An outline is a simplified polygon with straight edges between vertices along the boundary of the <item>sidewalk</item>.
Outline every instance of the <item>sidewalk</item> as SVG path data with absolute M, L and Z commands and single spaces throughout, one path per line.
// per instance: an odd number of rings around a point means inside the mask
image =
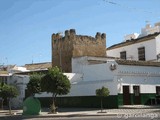
M 76 117 L 81 116 L 110 116 L 112 115 L 113 116 L 117 114 L 110 112 L 106 112 L 106 110 L 102 110 L 104 111 L 102 113 L 100 110 L 92 108 L 60 108 L 59 112 L 56 113 L 58 114 L 50 114 L 49 112 L 49 108 L 48 110 L 46 109 L 42 109 L 41 113 L 38 115 L 22 115 L 23 111 L 24 110 L 12 110 L 12 115 L 9 115 L 9 110 L 0 110 L 0 119 L 1 117 L 10 116 L 27 116 L 25 117 L 30 116 L 45 117 L 52 117 L 50 116 L 59 117 L 73 117 L 78 116 Z
M 123 105 L 118 107 L 120 108 L 118 109 L 153 109 L 160 108 L 160 105 Z
M 116 113 L 110 112 L 106 112 L 108 111 L 104 109 L 101 113 L 101 110 L 100 109 L 92 108 L 60 108 L 57 113 L 58 114 L 51 114 L 52 117 L 53 116 L 62 116 L 67 117 L 82 116 L 112 116 L 116 115 Z M 50 116 L 50 114 L 47 113 L 49 112 L 42 111 L 41 114 L 43 116 L 49 115 Z
M 49 109 L 42 109 L 40 115 L 22 115 L 23 111 L 24 110 L 12 110 L 13 115 L 9 115 L 8 113 L 10 112 L 7 110 L 0 110 L 0 119 L 6 117 L 10 117 L 27 118 L 39 118 L 56 117 L 73 117 L 90 116 L 115 116 L 125 114 L 130 114 L 147 113 L 154 113 L 159 114 L 160 112 L 160 108 L 155 107 L 155 108 L 151 106 L 152 107 L 146 106 L 124 106 L 124 107 L 117 109 L 104 109 L 102 114 L 100 111 L 100 109 L 96 108 L 59 108 L 57 114 L 49 114 Z M 139 108 L 141 109 L 138 109 Z M 150 109 L 151 108 L 153 109 Z

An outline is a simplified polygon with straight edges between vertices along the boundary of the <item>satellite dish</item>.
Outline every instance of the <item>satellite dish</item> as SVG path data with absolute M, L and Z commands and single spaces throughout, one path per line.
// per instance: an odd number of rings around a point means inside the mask
M 110 66 L 110 70 L 112 70 L 112 71 L 116 69 L 116 64 L 113 64 L 113 62 Z

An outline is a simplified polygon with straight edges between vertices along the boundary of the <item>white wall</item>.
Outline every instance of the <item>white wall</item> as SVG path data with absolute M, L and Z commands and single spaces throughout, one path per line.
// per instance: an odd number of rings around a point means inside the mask
M 72 85 L 71 92 L 66 96 L 94 96 L 96 95 L 95 91 L 103 86 L 108 88 L 110 92 L 110 95 L 117 95 L 117 88 L 113 81 L 109 81 L 105 80 L 107 81 L 92 81 L 84 82 L 86 81 L 82 82 L 78 83 L 79 84 Z
M 23 101 L 23 100 L 25 97 L 25 92 L 26 86 L 29 81 L 29 76 L 27 75 L 13 75 L 9 77 L 8 80 L 8 84 L 10 84 L 16 86 L 18 90 L 19 94 L 17 97 L 12 99 L 11 101 L 11 105 L 16 108 L 21 107 L 22 107 Z
M 155 86 L 160 86 L 160 67 L 138 66 L 123 65 L 119 65 L 114 61 L 98 58 L 97 59 L 102 61 L 106 61 L 106 63 L 96 64 L 91 64 L 87 61 L 91 59 L 92 58 L 86 57 L 80 57 L 82 58 L 77 58 L 73 60 L 73 65 L 74 63 L 72 70 L 77 71 L 77 73 L 65 73 L 65 75 L 67 75 L 71 82 L 71 89 L 69 94 L 63 96 L 92 96 L 96 95 L 95 93 L 96 89 L 98 89 L 104 86 L 108 88 L 110 92 L 110 95 L 116 95 L 119 93 L 123 93 L 122 86 L 125 85 L 129 85 L 130 87 L 130 92 L 133 93 L 133 86 L 137 85 L 140 86 L 140 92 L 143 93 L 156 93 Z M 17 83 L 19 83 L 23 82 L 22 90 L 25 90 L 25 87 L 29 80 L 29 77 L 25 76 L 13 76 L 12 78 L 12 82 L 13 84 L 16 79 Z M 36 94 L 36 97 L 52 97 L 52 94 L 42 93 L 44 94 Z M 116 65 L 116 69 L 115 70 L 111 70 L 110 68 L 111 64 L 115 64 Z
M 120 52 L 125 51 L 126 51 L 127 57 L 128 60 L 132 59 L 133 60 L 138 60 L 138 48 L 143 47 L 145 47 L 145 53 L 146 61 L 153 60 L 157 59 L 156 54 L 157 56 L 156 52 L 157 54 L 157 49 L 156 51 L 157 48 L 155 39 L 153 39 L 151 40 L 142 42 L 126 46 L 113 49 L 105 51 L 107 52 L 107 56 L 118 57 L 120 57 Z
M 114 72 L 110 70 L 110 67 L 111 63 L 106 63 L 108 64 L 103 64 L 89 65 L 85 65 L 83 68 L 83 75 L 84 73 L 83 80 L 86 81 L 92 81 L 107 80 L 113 80 L 114 76 Z
M 95 95 L 95 90 L 102 87 L 103 86 L 107 87 L 110 91 L 110 95 L 117 95 L 117 82 L 114 81 L 115 77 L 115 74 L 117 74 L 117 70 L 110 70 L 111 63 L 112 64 L 116 64 L 115 61 L 107 59 L 108 58 L 103 58 L 89 57 L 85 56 L 87 57 L 81 57 L 72 59 L 72 71 L 75 72 L 83 74 L 83 78 L 81 82 L 79 82 L 76 84 L 72 85 L 71 91 L 69 94 L 69 96 L 88 96 Z M 95 64 L 90 64 L 88 60 L 94 60 L 106 62 L 107 63 Z
M 113 80 L 113 79 L 115 72 L 116 71 L 112 71 L 111 72 L 110 67 L 113 62 L 113 60 L 111 61 L 107 61 L 107 59 L 101 58 L 97 58 L 97 59 L 93 57 L 82 57 L 78 58 L 72 59 L 72 72 L 75 73 L 83 74 L 83 80 L 86 81 L 91 81 L 106 80 Z M 90 59 L 94 60 L 103 61 L 104 63 L 104 61 L 107 63 L 95 64 L 90 64 L 88 60 L 92 60 Z M 115 61 L 114 63 L 116 64 Z
M 156 54 L 160 54 L 160 36 L 159 34 L 156 38 Z
M 130 87 L 130 92 L 133 93 L 133 86 L 138 85 L 136 86 L 140 86 L 140 92 L 143 93 L 156 93 L 156 89 L 155 86 L 160 86 L 160 67 L 154 67 L 138 66 L 121 65 L 119 65 L 119 70 L 120 70 L 118 74 L 117 73 L 117 78 L 122 80 L 120 81 L 119 82 L 119 86 L 118 84 L 119 89 L 118 93 L 123 93 L 122 88 L 123 85 L 129 85 Z
M 83 75 L 84 73 L 83 81 L 78 83 L 74 85 L 72 85 L 71 92 L 69 95 L 70 96 L 82 96 L 95 95 L 95 91 L 98 87 L 99 88 L 104 85 L 104 86 L 108 87 L 111 93 L 109 94 L 113 95 L 117 95 L 117 93 L 123 93 L 122 85 L 129 85 L 130 87 L 130 92 L 133 93 L 133 86 L 140 86 L 140 92 L 143 93 L 156 93 L 155 86 L 160 86 L 160 67 L 146 66 L 140 66 L 122 65 L 118 65 L 113 61 L 108 61 L 107 63 L 90 65 L 90 64 L 87 63 L 87 58 L 85 58 L 84 61 L 85 64 L 81 64 L 81 65 L 77 63 L 78 58 L 74 61 L 75 63 L 74 68 L 75 66 L 77 67 L 72 69 L 75 70 L 80 71 Z M 116 70 L 112 71 L 110 69 L 110 65 L 112 64 L 116 64 L 117 68 Z M 81 62 L 78 63 L 82 63 L 82 60 Z M 80 58 L 81 60 L 83 59 L 81 58 Z M 82 67 L 83 69 L 83 70 L 81 69 Z

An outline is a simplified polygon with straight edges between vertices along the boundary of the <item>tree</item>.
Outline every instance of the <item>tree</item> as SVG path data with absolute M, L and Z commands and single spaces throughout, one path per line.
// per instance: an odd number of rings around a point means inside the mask
M 11 115 L 11 100 L 10 102 L 11 98 L 17 97 L 18 95 L 18 91 L 16 87 L 11 85 L 4 84 L 1 88 L 0 95 L 3 99 L 8 99 L 9 107 L 9 112 Z
M 64 75 L 58 67 L 53 67 L 55 68 L 50 68 L 46 74 L 46 75 L 43 76 L 41 80 L 41 87 L 42 91 L 49 93 L 52 93 L 52 102 L 53 100 L 51 107 L 51 113 L 56 113 L 56 109 L 55 104 L 56 96 L 59 95 L 64 95 L 69 93 L 71 87 L 70 82 L 66 75 Z
M 28 84 L 27 85 L 27 91 L 28 91 L 30 95 L 34 96 L 36 92 L 37 93 L 40 93 L 41 91 L 41 87 L 40 83 L 42 76 L 42 74 L 33 73 L 35 74 L 31 75 L 30 74 L 30 79 Z
M 102 87 L 101 89 L 96 89 L 96 96 L 97 96 L 101 98 L 101 113 L 103 110 L 103 100 L 102 102 L 103 97 L 104 97 L 108 96 L 110 92 L 109 92 L 108 88 L 107 88 L 103 86 Z
M 2 88 L 4 84 L 3 80 L 2 79 L 1 77 L 0 80 L 0 93 L 1 105 L 2 110 L 3 108 L 3 102 L 4 100 L 1 95 Z

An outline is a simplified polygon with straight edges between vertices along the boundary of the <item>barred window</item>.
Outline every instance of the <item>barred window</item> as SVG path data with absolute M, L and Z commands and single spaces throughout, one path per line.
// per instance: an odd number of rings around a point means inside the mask
M 145 47 L 140 47 L 142 48 L 138 48 L 138 59 L 141 61 L 145 61 Z
M 121 59 L 125 59 L 126 61 L 126 51 L 122 51 L 124 52 L 120 52 L 120 57 Z

